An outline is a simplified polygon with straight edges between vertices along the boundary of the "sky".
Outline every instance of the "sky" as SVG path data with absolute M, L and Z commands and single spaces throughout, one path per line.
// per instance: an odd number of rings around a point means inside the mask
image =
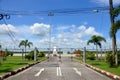
M 81 48 L 86 47 L 90 49 L 94 49 L 96 47 L 92 44 L 88 45 L 85 43 L 94 35 L 98 35 L 104 37 L 107 41 L 106 43 L 102 42 L 103 46 L 103 48 L 111 48 L 111 39 L 109 35 L 110 28 L 111 22 L 110 24 L 109 5 L 108 0 L 59 0 L 0 0 L 0 14 L 7 14 L 11 17 L 8 20 L 5 16 L 3 20 L 0 20 L 0 43 L 2 46 L 2 48 L 18 48 L 19 42 L 22 40 L 26 40 L 26 39 L 33 43 L 33 45 L 31 48 L 37 47 L 38 48 L 47 48 L 56 46 L 59 48 Z M 119 48 L 120 46 L 120 35 L 120 31 L 118 31 L 117 36 L 117 44 Z M 120 0 L 113 0 L 114 4 L 114 7 L 120 5 Z M 120 19 L 119 15 L 115 20 Z M 54 15 L 49 16 L 50 13 Z

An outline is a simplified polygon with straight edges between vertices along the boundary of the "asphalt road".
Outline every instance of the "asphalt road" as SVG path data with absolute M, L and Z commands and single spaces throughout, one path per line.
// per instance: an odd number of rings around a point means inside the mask
M 62 55 L 61 60 L 60 62 L 58 57 L 50 57 L 48 62 L 48 60 L 47 60 L 33 66 L 24 71 L 17 74 L 6 79 L 4 80 L 113 80 L 101 74 L 94 71 L 79 63 L 74 61 L 72 61 L 70 57 L 63 57 Z

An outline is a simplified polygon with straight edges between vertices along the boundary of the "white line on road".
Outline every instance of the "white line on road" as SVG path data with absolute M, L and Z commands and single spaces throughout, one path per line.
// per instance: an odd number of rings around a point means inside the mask
M 59 75 L 58 72 L 58 66 L 57 69 L 57 77 Z
M 59 66 L 59 73 L 61 77 L 62 75 L 61 68 Z
M 41 68 L 43 69 L 39 69 L 41 70 L 36 74 L 35 75 L 36 77 L 40 75 L 44 70 L 44 68 Z
M 62 76 L 61 68 L 59 67 L 57 67 L 57 76 Z
M 74 69 L 76 73 L 81 76 L 82 75 L 80 71 L 79 72 L 77 68 L 73 68 L 73 71 Z

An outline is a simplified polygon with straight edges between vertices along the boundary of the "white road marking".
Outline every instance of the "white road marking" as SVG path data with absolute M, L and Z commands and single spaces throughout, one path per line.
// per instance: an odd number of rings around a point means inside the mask
M 77 68 L 73 68 L 73 71 L 74 69 L 76 73 L 80 76 L 82 75 L 80 71 L 79 72 Z
M 37 74 L 35 74 L 36 77 L 40 75 L 45 69 L 43 68 L 41 69 L 40 70 Z
M 59 67 L 57 67 L 57 76 L 62 76 L 61 68 Z
M 59 75 L 58 70 L 58 66 L 57 69 L 57 77 Z
M 61 77 L 62 75 L 61 68 L 59 66 L 59 73 Z

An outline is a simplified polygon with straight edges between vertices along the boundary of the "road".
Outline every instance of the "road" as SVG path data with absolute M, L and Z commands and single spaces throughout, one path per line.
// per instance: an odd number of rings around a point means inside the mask
M 24 71 L 17 74 L 6 79 L 4 80 L 113 80 L 101 74 L 94 71 L 95 70 L 90 69 L 83 65 L 78 62 L 71 60 L 71 58 L 69 57 L 63 57 L 62 55 L 61 60 L 60 62 L 58 58 L 59 57 L 50 57 L 48 62 L 48 60 L 47 60 L 33 66 Z

